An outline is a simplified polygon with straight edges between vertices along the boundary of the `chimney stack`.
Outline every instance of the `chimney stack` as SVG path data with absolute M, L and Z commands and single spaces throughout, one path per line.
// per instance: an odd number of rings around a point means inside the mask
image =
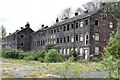
M 28 23 L 24 26 L 27 28 L 31 27 L 30 26 L 29 22 L 26 22 Z
M 41 25 L 43 29 L 44 25 L 44 24 Z
M 88 13 L 88 10 L 87 10 L 85 11 L 84 12 L 84 13 Z
M 77 13 L 76 11 L 75 16 L 78 16 L 78 12 Z
M 24 29 L 22 26 L 21 29 Z
M 57 16 L 56 22 L 59 22 L 59 20 Z

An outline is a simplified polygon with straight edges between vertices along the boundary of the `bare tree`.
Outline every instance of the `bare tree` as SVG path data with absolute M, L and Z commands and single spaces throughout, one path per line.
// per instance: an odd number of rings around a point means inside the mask
M 1 29 L 1 37 L 4 38 L 6 37 L 6 30 L 4 26 L 2 24 L 0 31 Z
M 76 11 L 78 14 L 84 14 L 84 10 L 81 8 L 77 8 Z
M 62 13 L 59 17 L 62 21 L 63 20 L 70 18 L 72 14 L 72 12 L 71 8 L 68 8 L 64 9 Z
M 83 6 L 85 10 L 90 12 L 93 11 L 94 11 L 100 8 L 100 2 L 87 2 L 87 3 L 83 5 Z

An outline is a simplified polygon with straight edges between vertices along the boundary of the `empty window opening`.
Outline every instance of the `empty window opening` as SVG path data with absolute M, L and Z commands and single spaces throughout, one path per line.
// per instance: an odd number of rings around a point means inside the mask
M 85 24 L 88 25 L 88 20 L 85 20 Z
M 99 26 L 97 25 L 99 25 L 99 21 L 97 20 L 95 20 L 95 25 Z

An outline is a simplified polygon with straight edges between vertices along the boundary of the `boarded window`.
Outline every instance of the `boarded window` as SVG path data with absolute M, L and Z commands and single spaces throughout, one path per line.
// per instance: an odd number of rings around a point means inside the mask
M 68 47 L 67 51 L 67 55 L 69 55 L 70 49 Z
M 83 52 L 83 48 L 80 48 L 80 56 L 82 56 Z
M 83 41 L 83 35 L 80 35 L 80 41 Z
M 95 47 L 95 55 L 99 55 L 99 47 Z
M 99 33 L 95 33 L 95 40 L 98 41 L 99 41 Z

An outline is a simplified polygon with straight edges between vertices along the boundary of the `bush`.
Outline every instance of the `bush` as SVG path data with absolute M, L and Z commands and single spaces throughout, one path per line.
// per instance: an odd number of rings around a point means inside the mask
M 24 59 L 27 60 L 31 60 L 38 61 L 39 58 L 44 58 L 45 54 L 45 52 L 43 51 L 33 51 L 25 53 L 27 54 Z
M 2 57 L 8 58 L 12 58 L 19 59 L 19 56 L 21 58 L 25 57 L 23 55 L 23 51 L 19 50 L 3 50 L 2 53 Z
M 23 58 L 25 59 L 23 60 L 31 61 L 32 60 L 32 56 L 28 56 Z
M 47 54 L 45 56 L 45 60 L 43 61 L 48 62 L 60 62 L 64 61 L 63 57 L 56 49 L 52 49 L 50 50 L 49 50 Z
M 44 58 L 38 58 L 38 61 L 43 62 L 44 62 Z

